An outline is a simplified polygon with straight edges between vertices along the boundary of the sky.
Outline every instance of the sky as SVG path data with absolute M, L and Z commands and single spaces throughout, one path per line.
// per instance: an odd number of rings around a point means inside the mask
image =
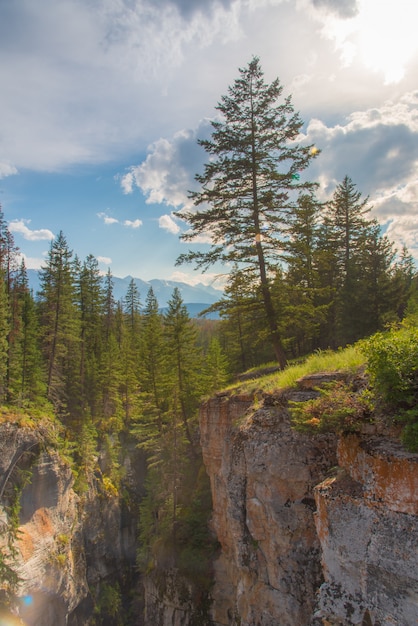
M 196 139 L 209 137 L 217 103 L 254 56 L 258 56 L 268 82 L 278 77 L 304 122 L 301 141 L 314 144 L 322 151 L 309 170 L 309 179 L 319 182 L 318 197 L 326 201 L 347 174 L 365 198 L 369 195 L 371 212 L 399 250 L 405 244 L 418 262 L 418 2 L 412 0 L 37 0 L 0 0 L 0 205 L 27 267 L 36 270 L 44 264 L 52 241 L 62 230 L 70 247 L 82 260 L 92 253 L 105 273 L 109 268 L 114 276 L 210 283 L 220 268 L 200 276 L 190 265 L 174 266 L 177 256 L 191 247 L 178 239 L 188 226 L 172 214 L 190 204 L 188 194 L 208 157 Z

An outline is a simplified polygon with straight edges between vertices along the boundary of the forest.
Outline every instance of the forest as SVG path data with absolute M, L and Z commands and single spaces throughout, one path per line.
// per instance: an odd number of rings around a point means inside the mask
M 180 216 L 191 224 L 192 232 L 183 238 L 190 241 L 205 229 L 212 233 L 213 246 L 207 252 L 186 254 L 179 262 L 195 262 L 202 270 L 218 260 L 229 269 L 223 297 L 209 309 L 219 311 L 220 320 L 191 319 L 177 289 L 163 314 L 153 291 L 140 295 L 133 279 L 123 300 L 114 301 L 112 272 L 102 275 L 93 254 L 82 260 L 74 253 L 62 232 L 53 240 L 40 275 L 39 293 L 30 292 L 25 266 L 2 212 L 0 216 L 0 403 L 32 415 L 47 413 L 60 429 L 61 444 L 73 465 L 77 491 L 83 493 L 93 476 L 99 476 L 106 490 L 122 493 L 124 442 L 132 437 L 144 453 L 148 467 L 146 489 L 140 507 L 138 566 L 143 573 L 153 564 L 163 568 L 174 563 L 203 587 L 210 585 L 209 560 L 215 545 L 206 525 L 211 511 L 210 490 L 201 457 L 197 415 L 202 399 L 218 391 L 251 368 L 273 365 L 283 369 L 289 363 L 300 361 L 313 352 L 344 347 L 401 322 L 417 293 L 417 272 L 408 249 L 397 250 L 370 215 L 371 205 L 347 174 L 326 202 L 316 198 L 316 183 L 303 181 L 302 172 L 321 152 L 313 146 L 293 145 L 302 124 L 288 99 L 281 108 L 272 107 L 281 93 L 278 83 L 264 84 L 258 59 L 254 59 L 219 106 L 226 122 L 215 122 L 212 142 L 200 142 L 212 156 L 203 175 L 196 176 L 202 191 L 192 193 L 195 205 L 203 210 Z M 105 449 L 111 461 L 98 470 L 98 452 Z M 252 118 L 246 109 L 250 85 Z M 282 153 L 273 142 L 272 136 L 280 136 Z M 244 121 L 259 116 L 257 123 L 246 127 Z M 287 169 L 279 176 L 274 173 L 283 162 Z M 237 114 L 236 102 L 245 102 Z M 261 129 L 258 139 L 253 129 Z

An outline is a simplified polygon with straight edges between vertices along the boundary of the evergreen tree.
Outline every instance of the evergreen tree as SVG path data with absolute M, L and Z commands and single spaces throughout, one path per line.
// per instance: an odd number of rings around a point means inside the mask
M 204 390 L 206 394 L 212 394 L 216 391 L 221 389 L 227 383 L 228 377 L 228 360 L 221 347 L 220 341 L 217 337 L 213 337 L 210 342 L 208 350 L 205 359 L 202 377 L 204 382 Z
M 100 382 L 100 391 L 99 414 L 102 421 L 100 430 L 104 432 L 111 430 L 113 426 L 116 431 L 120 429 L 123 412 L 120 394 L 121 378 L 121 347 L 122 341 L 121 330 L 123 323 L 123 314 L 121 306 L 117 307 L 115 301 L 113 293 L 114 285 L 112 275 L 109 268 L 105 278 L 104 293 L 104 300 L 102 350 L 99 378 Z
M 208 252 L 190 252 L 179 256 L 177 263 L 192 262 L 204 270 L 218 262 L 225 264 L 238 263 L 244 272 L 251 271 L 258 279 L 268 328 L 277 359 L 281 367 L 286 366 L 286 357 L 278 326 L 277 315 L 271 295 L 271 280 L 280 257 L 289 214 L 295 207 L 295 191 L 309 191 L 315 184 L 300 178 L 301 174 L 317 152 L 310 146 L 300 146 L 295 142 L 303 124 L 289 97 L 279 102 L 283 89 L 277 78 L 270 85 L 265 82 L 258 58 L 253 58 L 247 67 L 240 70 L 240 76 L 217 107 L 224 118 L 220 121 L 212 121 L 213 131 L 211 140 L 198 141 L 210 155 L 203 174 L 195 176 L 202 189 L 191 194 L 196 207 L 203 206 L 202 210 L 181 212 L 176 215 L 190 222 L 191 230 L 180 237 L 185 241 L 192 241 L 202 234 L 210 235 L 212 243 Z
M 83 412 L 91 416 L 93 420 L 97 417 L 99 409 L 98 404 L 100 393 L 100 366 L 102 355 L 102 322 L 104 310 L 104 295 L 103 280 L 98 266 L 98 262 L 93 255 L 89 255 L 80 268 L 77 276 L 78 304 L 80 312 L 80 380 Z
M 293 346 L 293 355 L 298 356 L 309 352 L 315 349 L 320 322 L 323 318 L 325 311 L 323 303 L 323 291 L 318 280 L 315 264 L 318 247 L 320 214 L 322 207 L 313 194 L 300 194 L 298 204 L 289 218 L 288 237 L 285 246 L 285 258 L 287 266 L 285 280 L 278 292 L 278 296 L 285 305 L 286 333 L 289 338 L 288 342 Z
M 335 248 L 338 276 L 336 299 L 336 345 L 344 345 L 353 341 L 359 336 L 355 328 L 354 320 L 358 314 L 361 303 L 359 283 L 362 278 L 361 260 L 362 250 L 367 239 L 371 222 L 365 216 L 370 210 L 367 198 L 363 200 L 360 193 L 351 179 L 347 175 L 336 188 L 328 207 L 332 228 L 331 235 Z
M 158 438 L 162 436 L 167 417 L 168 405 L 168 393 L 169 385 L 168 381 L 167 352 L 164 339 L 163 318 L 159 312 L 158 303 L 151 286 L 147 294 L 143 316 L 143 328 L 141 344 L 140 361 L 141 368 L 140 372 L 142 409 L 140 422 L 136 425 L 136 434 L 139 439 L 147 442 L 148 447 L 153 446 Z
M 250 274 L 245 274 L 234 266 L 224 290 L 225 297 L 207 309 L 219 311 L 222 320 L 220 330 L 222 335 L 224 348 L 228 355 L 230 366 L 236 371 L 244 371 L 274 357 L 270 350 L 265 351 L 265 320 L 263 307 L 258 296 L 256 280 L 252 280 Z M 271 344 L 268 342 L 269 349 Z
M 6 282 L 2 279 L 3 273 L 0 269 L 0 402 L 6 400 L 8 388 L 8 381 L 9 349 L 8 339 L 10 327 L 9 316 L 9 301 L 6 289 Z
M 53 404 L 58 414 L 67 419 L 70 418 L 75 428 L 80 416 L 80 390 L 78 385 L 79 381 L 80 362 L 79 342 L 80 334 L 78 310 L 76 304 L 74 269 L 72 262 L 72 252 L 69 248 L 65 237 L 61 231 L 51 245 L 45 266 L 40 270 L 40 282 L 39 303 L 41 315 L 42 333 L 42 348 L 46 364 L 47 376 L 47 397 Z
M 407 310 L 411 296 L 415 299 L 416 291 L 416 267 L 413 259 L 406 246 L 403 245 L 399 258 L 394 265 L 393 272 L 393 286 L 396 299 L 396 311 L 398 319 L 402 320 L 407 312 Z
M 16 334 L 13 346 L 9 345 L 9 378 L 8 393 L 10 400 L 20 405 L 42 401 L 45 396 L 45 383 L 39 341 L 39 329 L 38 318 L 34 299 L 30 291 L 25 264 L 22 259 L 19 271 L 13 282 L 13 298 L 19 322 L 18 327 L 15 323 Z
M 190 318 L 181 296 L 179 289 L 175 288 L 171 298 L 168 303 L 168 308 L 164 318 L 165 335 L 167 352 L 166 357 L 171 376 L 169 393 L 170 395 L 172 416 L 181 419 L 186 436 L 193 450 L 195 445 L 195 440 L 192 434 L 191 421 L 195 418 L 201 394 L 200 377 L 202 362 L 202 357 L 197 344 L 197 331 Z
M 393 245 L 386 236 L 381 236 L 381 227 L 374 219 L 369 225 L 365 234 L 365 238 L 360 250 L 359 267 L 359 279 L 357 283 L 357 293 L 353 295 L 353 299 L 358 303 L 357 309 L 353 309 L 348 340 L 353 341 L 371 335 L 379 330 L 383 330 L 386 323 L 397 321 L 396 311 L 397 307 L 397 295 L 393 280 L 393 266 L 395 255 Z

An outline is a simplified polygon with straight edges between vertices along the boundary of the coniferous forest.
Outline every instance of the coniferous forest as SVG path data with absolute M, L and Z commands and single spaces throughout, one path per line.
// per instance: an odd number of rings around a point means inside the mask
M 174 290 L 166 312 L 161 313 L 153 291 L 139 294 L 133 279 L 123 300 L 115 301 L 111 271 L 103 276 L 93 255 L 80 260 L 61 231 L 52 243 L 40 275 L 39 293 L 30 292 L 26 270 L 2 212 L 0 216 L 0 402 L 20 410 L 49 412 L 59 425 L 62 441 L 74 465 L 77 487 L 81 494 L 97 468 L 97 451 L 106 449 L 111 460 L 101 474 L 105 487 L 118 491 L 123 480 L 123 443 L 132 438 L 143 451 L 148 467 L 145 492 L 140 505 L 138 568 L 145 572 L 152 561 L 162 567 L 174 564 L 204 585 L 209 585 L 207 561 L 215 546 L 206 526 L 211 508 L 209 484 L 201 460 L 198 427 L 199 403 L 247 370 L 273 362 L 282 367 L 313 352 L 346 346 L 400 321 L 417 287 L 415 265 L 407 249 L 397 250 L 370 215 L 372 207 L 348 175 L 337 185 L 331 197 L 322 202 L 316 197 L 317 183 L 304 180 L 303 172 L 321 151 L 314 146 L 299 146 L 296 142 L 302 123 L 289 98 L 277 105 L 282 90 L 278 81 L 266 86 L 258 60 L 254 58 L 219 106 L 224 122 L 215 121 L 212 140 L 200 142 L 211 156 L 204 172 L 196 177 L 202 191 L 191 194 L 198 210 L 180 216 L 192 225 L 186 241 L 203 232 L 211 233 L 213 244 L 207 252 L 186 254 L 179 262 L 192 262 L 203 270 L 220 261 L 229 271 L 222 299 L 209 309 L 219 313 L 219 320 L 191 319 L 179 291 Z

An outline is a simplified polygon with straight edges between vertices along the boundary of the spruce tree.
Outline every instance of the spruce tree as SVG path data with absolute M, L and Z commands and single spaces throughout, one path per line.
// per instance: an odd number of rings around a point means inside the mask
M 322 207 L 313 194 L 303 193 L 299 198 L 298 203 L 289 219 L 288 236 L 285 246 L 286 273 L 284 282 L 278 292 L 278 298 L 285 304 L 286 332 L 289 341 L 293 346 L 294 357 L 315 350 L 320 321 L 326 311 L 322 304 L 323 294 L 319 283 L 315 265 L 318 248 L 319 228 Z
M 100 366 L 102 355 L 102 322 L 104 311 L 104 304 L 105 298 L 103 280 L 98 265 L 97 259 L 89 254 L 79 269 L 76 279 L 78 294 L 78 304 L 80 312 L 80 379 L 83 411 L 94 420 L 97 416 L 99 410 L 100 380 Z
M 202 356 L 197 344 L 197 331 L 190 318 L 178 288 L 175 288 L 171 298 L 168 303 L 168 308 L 164 318 L 164 323 L 167 355 L 166 353 L 167 364 L 170 369 L 170 380 L 171 390 L 169 390 L 171 402 L 171 411 L 174 418 L 181 420 L 187 438 L 193 451 L 195 442 L 192 432 L 191 423 L 196 414 L 199 403 L 201 392 L 199 381 L 202 364 Z
M 79 313 L 76 302 L 76 295 L 73 256 L 64 235 L 61 231 L 51 244 L 46 263 L 40 271 L 40 281 L 39 304 L 41 316 L 42 334 L 42 348 L 46 364 L 47 376 L 47 396 L 60 416 L 66 420 L 70 419 L 71 425 L 78 429 L 80 417 L 80 390 L 79 386 L 80 362 L 80 338 Z
M 177 263 L 192 262 L 204 270 L 217 263 L 228 265 L 238 262 L 243 272 L 253 272 L 258 280 L 268 328 L 277 359 L 281 367 L 286 366 L 286 357 L 278 325 L 277 313 L 271 294 L 271 280 L 282 253 L 282 245 L 289 213 L 295 208 L 295 193 L 312 189 L 315 185 L 304 178 L 303 173 L 318 151 L 311 146 L 302 146 L 296 143 L 303 124 L 289 97 L 281 99 L 283 88 L 277 78 L 270 84 L 265 82 L 259 59 L 254 57 L 246 68 L 239 69 L 241 75 L 216 107 L 223 118 L 212 122 L 213 131 L 211 140 L 200 140 L 199 143 L 210 156 L 203 173 L 195 177 L 201 188 L 190 194 L 198 211 L 180 211 L 176 215 L 188 221 L 191 229 L 180 237 L 185 241 L 193 241 L 201 235 L 211 236 L 211 246 L 208 252 L 190 251 L 179 256 Z

